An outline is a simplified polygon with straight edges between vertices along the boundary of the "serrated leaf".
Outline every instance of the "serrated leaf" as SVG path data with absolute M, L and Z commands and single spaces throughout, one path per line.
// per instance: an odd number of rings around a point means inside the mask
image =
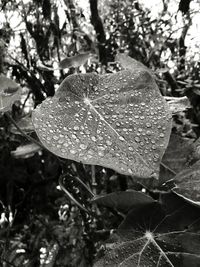
M 20 86 L 12 80 L 3 75 L 0 75 L 0 111 L 2 112 L 8 111 L 16 100 L 20 100 Z
M 86 52 L 88 53 L 84 53 L 70 57 L 67 57 L 60 61 L 59 63 L 59 67 L 62 69 L 73 67 L 75 68 L 85 64 L 90 57 L 90 52 Z
M 176 228 L 176 222 L 175 220 L 172 229 L 168 225 L 175 215 L 177 221 L 177 215 L 184 213 L 184 209 L 179 209 L 170 214 L 166 213 L 160 204 L 154 203 L 146 206 L 137 208 L 130 211 L 124 222 L 120 226 L 115 237 L 114 242 L 106 244 L 107 249 L 105 253 L 105 256 L 95 263 L 93 267 L 101 267 L 105 266 L 114 267 L 140 267 L 144 266 L 153 267 L 174 267 L 183 266 L 187 267 L 189 262 L 194 266 L 198 266 L 200 257 L 200 237 L 197 233 L 189 232 L 191 220 L 188 225 L 188 233 L 184 228 L 182 229 Z M 200 216 L 200 212 L 196 216 L 199 220 Z
M 177 187 L 173 188 L 173 192 L 174 192 L 188 201 L 196 205 L 200 205 L 200 160 L 198 161 L 190 167 L 187 168 L 177 174 L 174 178 L 174 179 L 176 186 Z
M 141 192 L 140 192 L 133 190 L 127 190 L 129 191 L 115 192 L 102 196 L 98 196 L 92 199 L 92 202 L 94 202 L 98 204 L 99 205 L 115 209 L 121 212 L 126 213 L 131 209 L 140 205 L 143 205 L 148 204 L 154 202 L 154 199 L 153 199 L 149 196 Z
M 11 155 L 16 158 L 29 158 L 33 156 L 35 156 L 33 155 L 41 150 L 41 147 L 36 144 L 32 143 L 34 144 L 21 145 L 23 146 L 16 147 L 18 148 L 14 151 L 11 151 Z
M 168 142 L 171 129 L 171 115 L 167 105 L 160 93 L 151 75 L 145 70 L 136 67 L 133 71 L 127 70 L 119 72 L 115 74 L 99 75 L 93 73 L 89 74 L 76 74 L 68 76 L 60 86 L 54 97 L 46 100 L 33 111 L 33 123 L 39 138 L 46 148 L 55 154 L 59 156 L 88 164 L 98 165 L 111 168 L 123 174 L 134 175 L 141 177 L 158 176 L 160 162 Z

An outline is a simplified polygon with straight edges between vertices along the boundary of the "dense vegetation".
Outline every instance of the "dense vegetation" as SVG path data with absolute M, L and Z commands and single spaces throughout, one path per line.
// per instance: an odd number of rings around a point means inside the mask
M 3 1 L 0 5 L 0 221 L 0 265 L 4 267 L 11 266 L 36 266 L 47 267 L 80 266 L 182 266 L 199 266 L 200 258 L 200 140 L 200 82 L 199 47 L 194 38 L 187 39 L 199 9 L 199 1 L 161 1 L 160 10 L 155 14 L 149 10 L 139 1 L 105 1 L 89 0 L 84 2 L 69 0 L 35 0 L 33 1 Z

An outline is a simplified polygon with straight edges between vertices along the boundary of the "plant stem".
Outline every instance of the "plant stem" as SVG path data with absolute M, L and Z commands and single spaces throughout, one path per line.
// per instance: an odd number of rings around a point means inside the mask
M 73 196 L 65 187 L 63 182 L 65 177 L 63 176 L 65 175 L 61 175 L 59 178 L 59 184 L 61 188 L 70 200 L 74 202 L 80 209 L 88 213 L 90 212 L 78 202 Z
M 97 185 L 96 180 L 95 170 L 95 166 L 93 165 L 91 165 L 91 172 L 92 184 L 94 195 L 96 195 L 96 189 Z

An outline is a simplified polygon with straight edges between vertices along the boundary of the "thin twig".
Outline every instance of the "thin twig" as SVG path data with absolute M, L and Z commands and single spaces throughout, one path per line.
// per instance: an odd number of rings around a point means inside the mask
M 31 94 L 31 91 L 29 91 L 26 97 L 22 106 L 22 109 L 24 109 L 25 105 Z
M 162 162 L 161 161 L 161 165 L 168 170 L 173 174 L 176 175 L 176 172 L 174 171 L 169 167 Z

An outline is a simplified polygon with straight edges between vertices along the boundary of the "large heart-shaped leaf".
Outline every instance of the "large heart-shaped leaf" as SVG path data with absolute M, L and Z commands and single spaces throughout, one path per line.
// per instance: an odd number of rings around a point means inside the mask
M 107 248 L 104 257 L 97 261 L 94 265 L 94 267 L 103 267 L 107 266 L 112 267 L 140 267 L 144 266 L 153 267 L 176 267 L 199 266 L 200 258 L 200 236 L 192 231 L 199 225 L 200 213 L 199 209 L 191 208 L 186 205 L 177 209 L 170 213 L 166 212 L 159 203 L 151 203 L 151 204 L 136 208 L 129 212 L 129 213 L 119 227 L 115 236 L 110 238 L 111 242 L 106 245 Z M 183 217 L 187 218 L 187 224 L 183 225 L 177 225 L 177 219 Z M 187 214 L 190 210 L 192 213 Z M 187 227 L 187 232 L 184 228 Z
M 59 156 L 88 164 L 101 165 L 115 170 L 123 174 L 136 175 L 141 177 L 158 176 L 159 168 L 159 164 L 169 140 L 171 128 L 171 114 L 165 101 L 161 95 L 157 86 L 149 72 L 137 66 L 133 71 L 125 70 L 114 74 L 98 75 L 93 73 L 89 74 L 77 74 L 69 76 L 63 81 L 54 97 L 46 100 L 33 111 L 33 123 L 37 133 L 42 143 L 51 151 Z

